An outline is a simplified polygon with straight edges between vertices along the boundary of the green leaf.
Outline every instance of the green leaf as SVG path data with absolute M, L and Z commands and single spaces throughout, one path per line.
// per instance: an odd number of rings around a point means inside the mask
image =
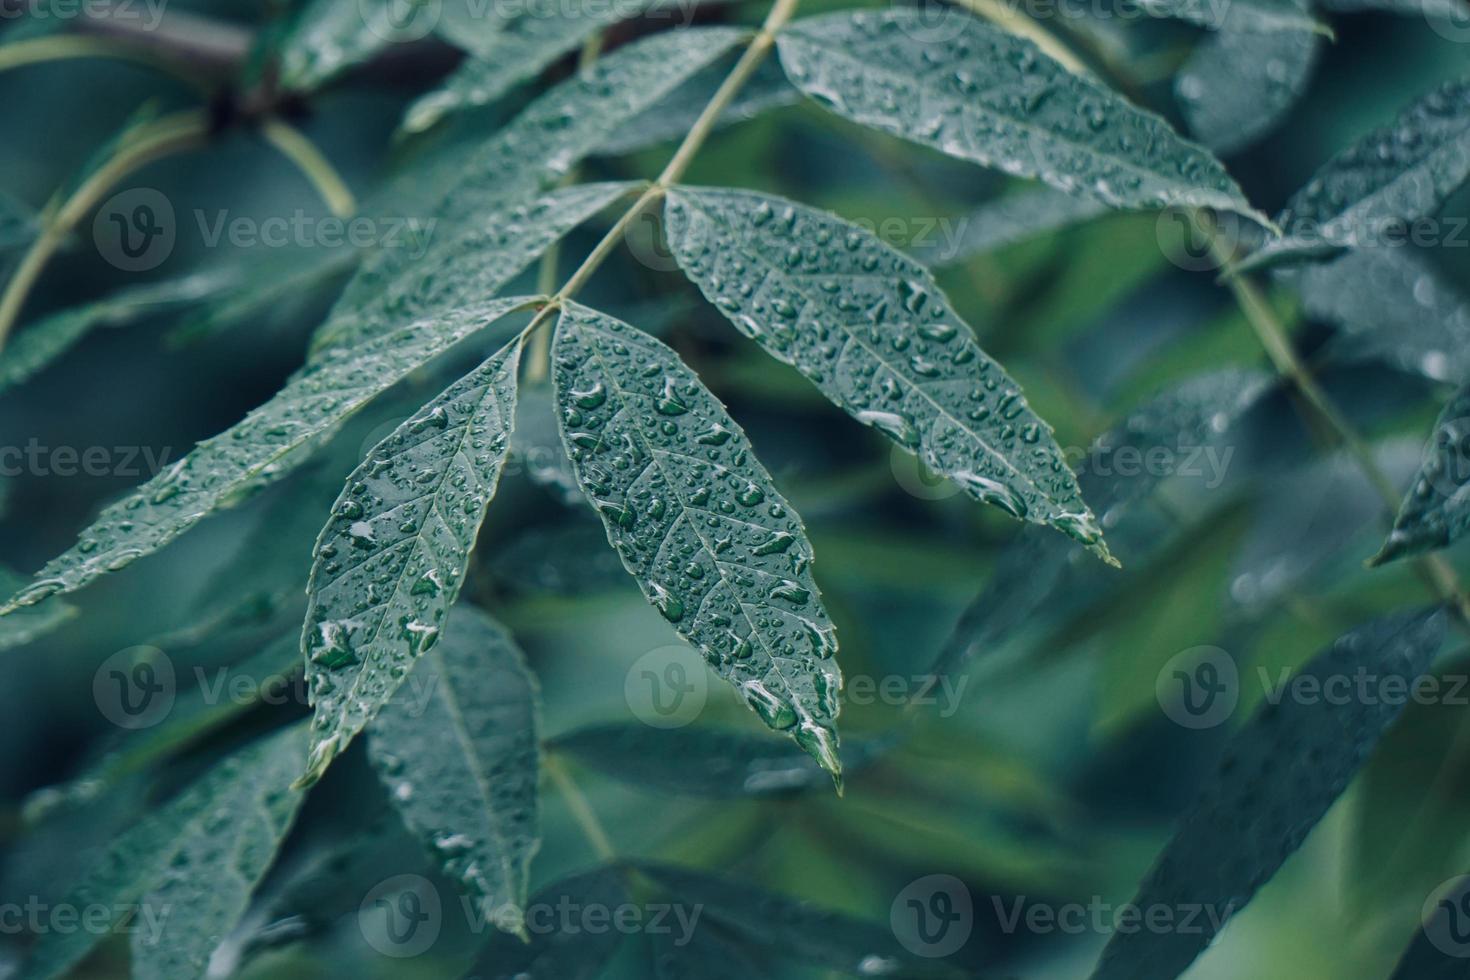
M 531 297 L 498 299 L 409 326 L 351 349 L 335 348 L 302 370 L 273 398 L 223 434 L 203 441 L 189 454 L 124 499 L 104 509 L 98 520 L 82 533 L 78 545 L 46 564 L 33 584 L 12 597 L 0 610 L 1 616 L 58 593 L 69 593 L 162 547 L 215 510 L 285 473 L 302 459 L 295 451 L 329 430 L 412 371 L 511 312 L 534 301 Z
M 1400 241 L 1408 222 L 1433 214 L 1446 199 L 1470 177 L 1470 79 L 1446 82 L 1407 108 L 1391 125 L 1371 132 L 1325 164 L 1290 201 L 1278 220 L 1284 235 L 1270 240 L 1238 266 L 1242 270 L 1285 259 L 1327 254 L 1347 247 L 1388 247 Z
M 636 0 L 632 3 L 581 5 L 555 5 L 545 8 L 524 8 L 489 32 L 477 25 L 471 30 L 454 30 L 455 21 L 446 22 L 447 34 L 472 53 L 439 89 L 422 97 L 410 106 L 401 128 L 410 133 L 425 131 L 448 113 L 489 104 L 499 99 L 517 84 L 535 76 L 611 24 L 640 16 L 647 11 L 673 6 L 660 0 Z
M 1333 32 L 1312 16 L 1302 0 L 1136 0 L 1138 8 L 1150 16 L 1183 20 L 1214 31 L 1233 32 L 1246 37 L 1255 37 L 1263 41 L 1271 32 L 1312 32 L 1331 37 Z
M 1109 559 L 1100 529 L 1082 497 L 1048 426 L 1030 409 L 1015 382 L 978 347 L 967 325 L 953 311 L 929 272 L 869 233 L 832 215 L 754 192 L 680 187 L 669 193 L 666 209 L 668 242 L 682 269 L 734 324 L 778 359 L 797 368 L 829 398 L 859 421 L 877 428 L 979 500 L 995 504 L 1017 518 L 1056 527 Z
M 949 975 L 955 971 L 941 962 L 924 962 L 910 955 L 895 939 L 890 928 L 784 896 L 748 882 L 695 869 L 639 861 L 637 870 L 684 902 L 703 909 L 703 915 L 749 946 L 780 956 L 857 976 L 888 975 Z
M 1399 558 L 1445 547 L 1457 540 L 1470 528 L 1470 430 L 1470 384 L 1458 390 L 1439 415 L 1424 451 L 1423 460 L 1398 511 L 1391 531 L 1378 554 L 1370 560 L 1370 565 L 1380 565 Z
M 236 272 L 218 270 L 125 289 L 103 299 L 54 313 L 19 332 L 0 360 L 0 392 L 29 379 L 76 346 L 89 333 L 96 328 L 125 326 L 147 317 L 189 305 L 229 287 L 240 278 Z
M 304 732 L 299 725 L 258 740 L 217 765 L 180 794 L 118 837 L 62 902 L 73 907 L 108 910 L 106 928 L 43 931 L 25 971 L 26 980 L 43 980 L 66 973 L 125 916 L 136 911 L 132 944 L 133 969 L 137 976 L 186 980 L 202 976 L 211 950 L 246 910 L 250 894 L 270 864 L 304 796 L 286 789 L 304 756 Z
M 583 491 L 601 516 L 610 540 L 649 601 L 773 729 L 789 732 L 836 780 L 840 775 L 835 722 L 842 679 L 834 658 L 838 642 L 811 574 L 812 550 L 798 516 L 773 485 L 740 428 L 676 353 L 659 341 L 599 312 L 568 302 L 562 313 L 554 342 L 555 386 L 563 437 Z
M 439 11 L 439 4 L 397 0 L 309 0 L 278 43 L 281 84 L 288 89 L 309 91 L 317 88 L 348 69 L 368 61 L 395 43 L 417 40 L 427 34 Z
M 651 975 L 657 980 L 745 980 L 752 977 L 775 975 L 768 964 L 753 958 L 750 951 L 707 926 L 700 928 L 696 926 L 685 936 L 673 930 L 650 931 L 648 942 L 652 958 Z
M 58 600 L 35 608 L 24 609 L 0 619 L 0 651 L 26 645 L 56 630 L 75 616 L 78 611 L 76 607 Z M 28 580 L 23 576 L 0 565 L 0 594 L 10 594 L 26 585 Z
M 1217 154 L 1232 154 L 1248 148 L 1277 128 L 1304 94 L 1324 43 L 1320 34 L 1304 31 L 1288 30 L 1272 34 L 1249 33 L 1235 29 L 1223 29 L 1202 39 L 1175 78 L 1175 92 L 1191 133 Z
M 317 543 L 308 590 L 309 601 L 302 639 L 315 714 L 310 764 L 301 784 L 312 784 L 402 684 L 412 664 L 438 640 L 445 616 L 459 593 L 480 526 L 503 469 L 514 420 L 520 344 L 519 337 L 439 395 L 375 446 L 349 478 Z
M 433 229 L 433 244 L 419 258 L 395 255 L 390 263 L 368 261 L 352 280 L 313 341 L 314 348 L 361 343 L 410 322 L 422 320 L 494 296 L 565 234 L 637 186 L 629 182 L 583 184 L 554 191 L 531 200 L 495 207 L 457 235 L 440 237 L 438 227 Z
M 1219 922 L 1243 908 L 1261 885 L 1272 877 L 1344 790 L 1403 707 L 1403 699 L 1376 697 L 1293 697 L 1287 689 L 1276 704 L 1269 702 L 1231 738 L 1214 779 L 1202 790 L 1130 904 L 1138 910 L 1204 908 L 1197 930 L 1117 932 L 1110 940 L 1092 977 L 1096 980 L 1171 980 L 1183 971 L 1213 939 Z M 1443 614 L 1388 616 L 1346 634 L 1298 671 L 1290 683 L 1325 684 L 1367 675 L 1379 684 L 1399 682 L 1406 691 L 1428 668 L 1444 637 Z
M 659 729 L 640 723 L 611 723 L 586 726 L 556 737 L 547 744 L 551 751 L 565 754 L 613 778 L 660 792 L 718 799 L 792 795 L 817 788 L 828 780 L 822 770 L 788 741 L 753 735 L 744 732 L 699 726 Z M 872 739 L 855 743 L 850 740 L 841 751 L 842 770 L 847 777 L 869 765 L 893 744 L 893 739 Z
M 589 980 L 603 975 L 604 968 L 626 936 L 618 928 L 592 929 L 580 927 L 580 916 L 567 917 L 562 909 L 617 909 L 630 901 L 622 868 L 603 867 L 562 879 L 539 890 L 529 901 L 528 914 L 530 938 L 528 942 L 497 932 L 480 952 L 464 980 L 519 980 L 523 978 L 546 978 L 550 980 Z
M 1470 378 L 1470 299 L 1442 277 L 1425 258 L 1406 247 L 1354 249 L 1329 262 L 1307 264 L 1289 271 L 1288 281 L 1296 288 L 1308 315 L 1340 326 L 1327 350 L 1338 360 L 1373 360 L 1437 381 L 1459 382 Z
M 471 606 L 460 605 L 449 619 L 442 642 L 428 652 L 376 719 L 369 733 L 369 755 L 405 823 L 425 842 L 444 871 L 473 894 L 486 920 L 505 931 L 524 936 L 530 861 L 539 846 L 539 689 L 512 637 L 500 625 Z
M 959 235 L 954 241 L 939 241 L 925 248 L 912 250 L 913 257 L 931 269 L 957 265 L 974 256 L 1006 247 L 1046 233 L 1085 222 L 1109 212 L 1108 206 L 1090 197 L 1074 196 L 1046 186 L 1029 188 L 988 202 L 958 219 Z
M 1066 70 L 1025 40 L 968 17 L 944 41 L 927 40 L 923 12 L 897 9 L 879 13 L 842 13 L 801 20 L 777 40 L 782 63 L 794 84 L 827 108 L 856 122 L 1013 175 L 1039 179 L 1061 190 L 1094 198 L 1116 208 L 1212 207 L 1258 218 L 1221 164 L 1205 150 L 1179 137 L 1162 118 L 1132 106 L 1112 91 Z
M 970 602 L 943 646 L 930 672 L 941 677 L 957 671 L 974 653 L 998 649 L 1015 631 L 1034 622 L 1045 607 L 1056 622 L 1084 609 L 1117 582 L 1094 564 L 1079 562 L 1081 547 L 1059 536 L 1024 535 L 1002 555 L 988 585 Z M 1266 372 L 1231 368 L 1196 376 L 1154 397 L 1095 440 L 1087 458 L 1106 464 L 1124 452 L 1144 459 L 1156 448 L 1187 451 L 1217 443 L 1270 389 L 1272 376 Z M 1130 471 L 1104 464 L 1097 472 L 1085 467 L 1078 479 L 1088 496 L 1096 501 L 1110 523 L 1109 532 L 1127 543 L 1116 542 L 1130 569 L 1143 566 L 1169 543 L 1156 525 L 1136 518 L 1137 503 L 1150 497 L 1167 475 L 1149 465 Z

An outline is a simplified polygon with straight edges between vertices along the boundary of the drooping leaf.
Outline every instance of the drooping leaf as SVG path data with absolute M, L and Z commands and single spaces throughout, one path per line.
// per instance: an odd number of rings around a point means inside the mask
M 1423 460 L 1401 505 L 1388 538 L 1369 564 L 1378 565 L 1403 557 L 1445 547 L 1457 540 L 1470 528 L 1470 385 L 1458 390 L 1442 411 L 1424 451 Z
M 716 799 L 790 795 L 819 788 L 828 781 L 822 770 L 788 741 L 704 726 L 661 729 L 638 723 L 611 723 L 586 726 L 556 737 L 547 744 L 551 751 L 563 753 L 616 779 L 660 792 Z M 845 778 L 863 769 L 891 746 L 893 739 L 871 739 L 857 742 L 849 740 L 840 753 Z
M 1269 240 L 1239 266 L 1243 270 L 1270 262 L 1326 254 L 1347 247 L 1388 247 L 1411 221 L 1430 215 L 1470 176 L 1470 79 L 1444 83 L 1411 105 L 1390 125 L 1370 133 L 1327 162 L 1291 200 L 1277 220 L 1285 234 Z
M 688 132 L 728 73 L 727 66 L 716 64 L 701 72 L 673 91 L 659 103 L 647 109 L 614 132 L 597 148 L 600 154 L 615 155 L 634 152 L 665 141 L 678 140 Z M 772 109 L 800 102 L 801 95 L 790 83 L 777 63 L 768 59 L 759 66 L 717 119 L 718 127 L 754 118 Z
M 214 945 L 246 910 L 251 892 L 271 862 L 303 798 L 286 787 L 304 759 L 304 732 L 299 725 L 259 740 L 234 754 L 116 839 L 65 899 L 75 908 L 106 908 L 109 928 L 43 931 L 24 973 L 27 980 L 45 980 L 67 972 L 126 915 L 136 909 L 138 927 L 132 938 L 133 969 L 138 976 L 185 980 L 201 976 Z
M 77 545 L 45 565 L 32 585 L 17 593 L 0 610 L 0 616 L 55 594 L 75 591 L 107 572 L 116 571 L 165 545 L 218 507 L 226 506 L 238 495 L 284 474 L 301 456 L 292 452 L 334 427 L 382 391 L 459 342 L 533 300 L 522 297 L 495 300 L 406 327 L 352 349 L 336 348 L 303 369 L 273 398 L 223 434 L 201 442 L 189 455 L 164 471 L 129 496 L 105 509 L 97 521 L 83 532 Z
M 1082 497 L 1047 424 L 1030 409 L 1015 382 L 980 349 L 967 325 L 953 311 L 929 272 L 869 233 L 832 215 L 754 192 L 680 187 L 669 194 L 666 209 L 668 242 L 683 270 L 733 323 L 778 359 L 797 368 L 829 398 L 861 422 L 877 428 L 979 500 L 995 504 L 1017 518 L 1056 527 L 1108 558 L 1100 529 Z
M 408 110 L 402 128 L 408 132 L 420 132 L 432 126 L 446 114 L 493 103 L 519 83 L 532 78 L 608 26 L 620 20 L 638 17 L 647 10 L 673 5 L 661 0 L 637 0 L 633 3 L 554 6 L 543 8 L 512 10 L 512 15 L 489 31 L 480 24 L 469 25 L 471 29 L 457 29 L 459 21 L 452 18 L 444 23 L 445 32 L 472 53 L 440 88 L 418 99 Z
M 1347 360 L 1375 360 L 1436 381 L 1470 381 L 1470 299 L 1440 275 L 1426 260 L 1406 247 L 1354 249 L 1329 262 L 1307 264 L 1290 271 L 1289 280 L 1301 297 L 1306 314 L 1340 326 L 1328 349 L 1334 357 Z
M 717 923 L 743 943 L 771 954 L 858 976 L 952 976 L 955 971 L 940 960 L 925 962 L 907 952 L 896 940 L 890 928 L 784 896 L 749 882 L 696 869 L 656 863 L 638 862 L 637 869 L 678 899 L 702 910 L 703 917 Z
M 1178 136 L 1162 118 L 1134 107 L 1110 90 L 1070 72 L 1023 39 L 974 19 L 965 19 L 944 41 L 926 40 L 921 11 L 894 8 L 888 11 L 833 14 L 798 21 L 777 40 L 782 62 L 794 84 L 822 105 L 859 123 L 1013 175 L 1039 179 L 1063 191 L 1091 197 L 1116 208 L 1211 207 L 1257 217 L 1234 182 L 1210 153 Z
M 1218 924 L 1240 910 L 1293 853 L 1342 792 L 1403 707 L 1403 699 L 1323 696 L 1294 698 L 1288 689 L 1269 702 L 1230 739 L 1218 771 L 1189 809 L 1131 904 L 1137 908 L 1201 908 L 1214 913 L 1200 916 L 1199 930 L 1138 930 L 1113 934 L 1092 977 L 1098 980 L 1172 980 L 1186 968 L 1215 936 Z M 1442 613 L 1388 616 L 1346 634 L 1301 669 L 1295 677 L 1316 685 L 1365 674 L 1380 683 L 1398 682 L 1408 689 L 1428 668 L 1443 639 Z
M 523 978 L 554 980 L 590 980 L 599 976 L 626 936 L 616 928 L 593 930 L 582 928 L 575 917 L 570 921 L 556 911 L 570 906 L 575 909 L 616 909 L 630 900 L 621 868 L 604 867 L 565 878 L 537 891 L 527 906 L 528 943 L 503 933 L 496 933 L 484 946 L 464 980 L 519 980 Z
M 1024 535 L 1003 554 L 990 581 L 963 612 L 930 671 L 942 677 L 960 668 L 972 655 L 994 649 L 1037 614 L 1045 603 L 1054 603 L 1053 616 L 1059 619 L 1083 609 L 1113 583 L 1094 563 L 1080 562 L 1080 546 L 1056 535 Z M 1095 440 L 1087 458 L 1106 464 L 1125 453 L 1136 452 L 1140 460 L 1158 447 L 1177 452 L 1206 447 L 1223 439 L 1268 389 L 1273 378 L 1265 372 L 1231 368 L 1196 376 L 1156 396 Z M 1129 567 L 1142 566 L 1168 542 L 1156 523 L 1136 520 L 1136 504 L 1149 496 L 1169 474 L 1154 467 L 1140 467 L 1134 473 L 1112 465 L 1083 468 L 1078 479 L 1085 493 L 1097 502 L 1112 535 L 1123 539 L 1115 542 Z M 1129 533 L 1139 523 L 1138 534 Z
M 0 619 L 0 652 L 26 645 L 58 629 L 77 614 L 77 608 L 60 600 L 34 608 L 24 609 Z M 28 580 L 23 576 L 0 565 L 0 592 L 9 595 L 26 585 Z
M 835 778 L 840 775 L 836 723 L 841 676 L 834 657 L 838 644 L 811 573 L 812 551 L 799 518 L 757 460 L 743 432 L 693 372 L 665 344 L 603 314 L 569 302 L 561 314 L 554 343 L 554 377 L 563 437 L 583 491 L 598 512 L 615 547 L 647 598 L 682 636 L 698 647 L 712 668 L 731 683 L 770 728 L 787 732 Z
M 448 611 L 460 591 L 478 531 L 503 469 L 514 419 L 520 340 L 516 339 L 444 391 L 372 449 L 350 477 L 316 546 L 308 589 L 309 603 L 302 638 L 315 715 L 310 764 L 302 782 L 314 782 L 402 684 L 414 662 L 438 641 Z
M 1330 35 L 1329 31 L 1311 15 L 1305 3 L 1300 0 L 1136 0 L 1138 8 L 1151 16 L 1183 20 L 1218 32 L 1230 31 L 1249 36 L 1260 36 L 1274 32 L 1311 32 Z
M 530 862 L 539 845 L 539 805 L 537 787 L 540 765 L 538 686 L 513 640 L 504 628 L 471 606 L 460 605 L 450 618 L 442 641 L 425 655 L 377 718 L 369 733 L 369 754 L 406 824 L 424 841 L 448 875 L 467 887 L 487 921 L 505 931 L 523 935 Z
M 456 235 L 447 235 L 437 224 L 430 234 L 431 242 L 421 257 L 395 255 L 392 263 L 369 261 L 351 281 L 313 341 L 314 348 L 356 344 L 413 322 L 494 296 L 561 237 L 634 187 L 632 183 L 587 183 L 550 192 L 531 201 L 509 204 L 492 209 Z
M 1068 194 L 1048 186 L 1041 186 L 1010 194 L 985 204 L 956 220 L 960 223 L 959 233 L 953 241 L 937 241 L 927 247 L 911 249 L 911 254 L 921 263 L 933 269 L 956 265 L 974 256 L 998 249 L 1053 231 L 1085 222 L 1108 212 L 1109 207 L 1093 198 Z
M 1248 148 L 1277 128 L 1305 91 L 1324 42 L 1320 33 L 1290 30 L 1266 34 L 1223 29 L 1202 39 L 1175 78 L 1175 92 L 1191 133 L 1214 152 L 1227 155 Z
M 233 284 L 240 276 L 226 269 L 189 275 L 182 278 L 125 289 L 103 299 L 54 313 L 19 331 L 0 359 L 0 392 L 29 379 L 70 350 L 95 328 L 123 326 L 149 316 L 174 310 L 192 304 Z

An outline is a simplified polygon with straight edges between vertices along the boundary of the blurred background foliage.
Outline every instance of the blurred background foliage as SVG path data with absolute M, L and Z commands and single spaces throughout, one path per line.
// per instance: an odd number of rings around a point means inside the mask
M 1107 936 L 1005 932 L 994 903 L 1124 902 L 1204 778 L 1231 726 L 1190 732 L 1160 711 L 1154 681 L 1172 656 L 1198 645 L 1219 645 L 1244 666 L 1241 721 L 1261 692 L 1254 666 L 1293 667 L 1370 615 L 1427 601 L 1408 565 L 1362 569 L 1382 538 L 1382 508 L 1365 478 L 1311 433 L 1290 394 L 1275 390 L 1223 442 L 1234 451 L 1220 486 L 1170 479 L 1133 540 L 1108 532 L 1125 570 L 1090 569 L 981 651 L 951 712 L 920 708 L 904 738 L 850 778 L 845 799 L 822 787 L 765 797 L 702 798 L 634 784 L 552 750 L 585 793 L 620 855 L 705 866 L 880 923 L 907 882 L 937 872 L 961 877 L 977 900 L 970 954 L 1002 976 L 1084 976 Z M 180 669 L 182 705 L 195 667 L 241 662 L 299 623 L 312 540 L 360 452 L 455 375 L 439 364 L 368 407 L 311 465 L 70 601 L 80 614 L 7 659 L 0 714 L 9 763 L 0 772 L 1 896 L 57 896 L 110 833 L 260 720 L 250 712 L 156 765 L 123 766 L 112 785 L 35 796 L 85 770 L 123 740 L 93 703 L 92 676 L 106 656 L 139 643 L 160 646 Z M 216 272 L 239 287 L 118 314 L 28 381 L 0 394 L 0 445 L 150 447 L 174 459 L 269 397 L 297 365 L 349 267 L 341 255 L 206 246 L 192 215 L 327 214 L 311 185 L 248 125 L 226 125 L 207 148 L 152 164 L 129 183 L 163 190 L 180 216 L 178 243 L 165 264 L 148 274 L 121 272 L 98 256 L 84 224 L 39 282 L 23 322 L 151 283 Z M 651 225 L 592 280 L 584 300 L 667 338 L 726 404 L 808 526 L 847 677 L 922 676 L 1015 541 L 1041 535 L 946 489 L 735 333 L 660 256 Z M 1180 224 L 1117 213 L 981 253 L 940 272 L 950 299 L 1068 447 L 1081 447 L 1160 390 L 1208 369 L 1268 366 L 1253 332 L 1214 272 L 1179 268 Z M 1466 865 L 1465 707 L 1414 705 L 1298 854 L 1187 974 L 1190 978 L 1384 978 L 1412 936 L 1424 898 Z M 623 679 L 635 659 L 676 639 L 616 565 L 588 508 L 530 477 L 540 456 L 523 440 L 482 532 L 465 595 L 511 628 L 542 685 L 548 739 L 597 722 L 629 722 Z M 713 135 L 686 182 L 765 189 L 902 232 L 891 244 L 917 250 L 982 204 L 1027 188 L 793 103 Z M 449 929 L 430 955 L 394 962 L 368 948 L 353 923 L 364 886 L 402 872 L 430 874 L 428 860 L 396 824 L 357 746 L 311 798 L 261 896 L 253 927 L 296 902 L 324 917 L 303 941 L 251 945 L 243 977 L 458 976 L 483 938 Z M 1254 205 L 1273 214 L 1327 157 L 1466 65 L 1466 50 L 1412 17 L 1370 12 L 1337 17 L 1305 94 L 1268 137 L 1225 159 Z M 138 64 L 83 58 L 0 72 L 0 165 L 8 198 L 37 211 L 146 105 L 158 112 L 198 104 L 189 87 Z M 410 140 L 393 136 L 404 109 L 456 63 L 444 45 L 418 60 L 363 65 L 297 106 L 297 123 L 362 197 L 437 148 L 484 137 L 569 66 Z M 1446 388 L 1383 364 L 1317 358 L 1333 328 L 1306 318 L 1294 293 L 1277 283 L 1270 301 L 1396 481 L 1406 484 Z M 137 478 L 24 474 L 1 481 L 3 564 L 26 573 L 71 544 L 78 529 Z M 1177 22 L 1096 22 L 1142 99 L 1183 127 L 1172 75 L 1204 33 Z M 533 890 L 597 860 L 558 789 L 548 784 Z M 586 163 L 587 179 L 647 178 L 665 162 L 673 141 Z M 900 706 L 846 704 L 841 723 L 850 743 L 898 730 Z M 753 731 L 755 722 L 722 684 L 697 724 Z M 169 3 L 252 29 L 266 18 L 264 3 Z M 764 6 L 731 2 L 700 11 L 700 22 L 756 22 Z M 1465 282 L 1467 250 L 1442 248 L 1425 255 L 1450 282 Z M 606 228 L 597 220 L 563 244 L 565 273 Z M 127 949 L 108 943 L 82 973 L 115 975 Z M 646 975 L 632 943 L 614 962 L 613 975 Z M 0 33 L 0 48 L 31 28 L 19 20 Z M 636 23 L 611 30 L 609 47 L 643 30 Z M 1460 193 L 1442 213 L 1464 217 L 1470 197 Z M 803 13 L 852 5 L 805 2 Z

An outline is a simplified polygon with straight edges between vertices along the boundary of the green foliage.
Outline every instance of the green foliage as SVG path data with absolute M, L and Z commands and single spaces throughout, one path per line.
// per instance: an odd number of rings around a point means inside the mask
M 1463 649 L 1437 661 L 1447 627 L 1470 636 L 1466 565 L 1470 304 L 1462 288 L 1470 113 L 1458 0 L 1149 0 L 1124 10 L 929 2 L 865 9 L 819 0 L 527 4 L 298 0 L 251 9 L 168 11 L 152 26 L 27 18 L 0 41 L 12 184 L 0 197 L 0 476 L 0 649 L 14 661 L 4 722 L 16 754 L 0 879 L 0 960 L 27 977 L 543 977 L 1078 976 L 1427 977 L 1463 973 L 1465 716 Z M 1116 910 L 1072 936 L 1073 912 Z

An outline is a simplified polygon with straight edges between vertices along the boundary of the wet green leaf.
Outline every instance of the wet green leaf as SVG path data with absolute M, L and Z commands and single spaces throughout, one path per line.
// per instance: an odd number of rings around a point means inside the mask
M 425 655 L 374 722 L 369 733 L 369 755 L 404 821 L 428 847 L 441 867 L 474 897 L 486 921 L 507 932 L 526 936 L 525 917 L 530 860 L 539 846 L 539 690 L 521 654 L 504 628 L 470 605 L 455 608 L 442 641 Z
M 1056 527 L 1108 558 L 1101 531 L 1080 493 L 1048 425 L 1032 412 L 1015 382 L 978 347 L 968 326 L 955 314 L 929 272 L 862 229 L 839 218 L 777 198 L 746 191 L 679 188 L 669 194 L 666 209 L 669 243 L 682 269 L 734 324 L 778 359 L 797 368 L 829 398 L 861 422 L 876 427 L 939 474 L 949 477 L 975 498 L 1000 507 L 1013 517 Z
M 555 383 L 563 436 L 581 487 L 603 520 L 611 541 L 648 600 L 681 635 L 698 647 L 712 668 L 730 682 L 770 728 L 790 733 L 834 778 L 840 775 L 836 721 L 841 678 L 834 656 L 838 644 L 811 573 L 812 550 L 799 519 L 755 457 L 743 432 L 693 372 L 665 344 L 610 317 L 576 304 L 565 306 L 554 341 Z
M 1470 528 L 1470 419 L 1470 387 L 1462 387 L 1445 406 L 1436 422 L 1420 466 L 1401 505 L 1390 534 L 1371 564 L 1380 565 L 1399 558 L 1445 547 L 1457 540 Z
M 1039 179 L 1065 192 L 1089 196 L 1115 208 L 1206 206 L 1256 217 L 1237 185 L 1210 153 L 1178 136 L 1162 118 L 1133 106 L 1110 90 L 1068 71 L 1024 40 L 973 18 L 954 24 L 944 40 L 927 39 L 923 13 L 898 8 L 880 13 L 843 13 L 801 20 L 777 41 L 782 62 L 795 85 L 822 105 L 854 121 L 1014 175 Z
M 310 765 L 302 782 L 312 783 L 401 686 L 412 665 L 438 641 L 448 611 L 460 591 L 478 531 L 503 469 L 514 420 L 520 341 L 516 339 L 439 395 L 372 449 L 348 480 L 315 549 L 302 642 L 315 712 Z
M 302 456 L 296 450 L 332 428 L 410 372 L 532 300 L 520 297 L 490 301 L 404 328 L 351 349 L 335 348 L 299 372 L 277 395 L 226 432 L 200 443 L 192 452 L 121 501 L 107 507 L 74 548 L 46 564 L 33 583 L 0 608 L 0 615 L 58 593 L 74 592 L 103 574 L 118 570 L 164 546 L 217 508 L 228 505 L 238 495 L 285 474 Z
M 1240 264 L 1243 270 L 1278 260 L 1326 254 L 1348 247 L 1386 248 L 1402 243 L 1409 222 L 1432 214 L 1470 175 L 1470 79 L 1444 83 L 1407 108 L 1390 126 L 1373 131 L 1334 157 L 1293 197 L 1277 220 L 1285 234 L 1270 240 Z
M 1141 930 L 1115 933 L 1103 953 L 1093 980 L 1171 980 L 1182 972 L 1215 937 L 1219 924 L 1241 909 L 1294 852 L 1343 791 L 1403 707 L 1403 699 L 1322 696 L 1325 688 L 1317 687 L 1318 696 L 1294 698 L 1289 690 L 1279 691 L 1279 701 L 1266 703 L 1229 741 L 1217 773 L 1205 785 L 1130 905 L 1141 910 L 1201 908 L 1198 930 Z M 1443 639 L 1444 626 L 1442 613 L 1398 616 L 1377 620 L 1345 635 L 1299 670 L 1290 683 L 1328 684 L 1367 675 L 1377 683 L 1399 681 L 1407 689 L 1427 670 Z
M 118 837 L 63 901 L 76 909 L 106 908 L 109 928 L 118 924 L 120 917 L 136 911 L 132 941 L 133 968 L 137 976 L 189 980 L 201 976 L 213 947 L 244 913 L 251 893 L 273 859 L 303 797 L 286 787 L 304 759 L 304 732 L 299 725 L 257 741 L 224 760 L 180 794 Z M 44 931 L 23 974 L 29 980 L 43 980 L 67 973 L 110 929 L 86 929 Z

